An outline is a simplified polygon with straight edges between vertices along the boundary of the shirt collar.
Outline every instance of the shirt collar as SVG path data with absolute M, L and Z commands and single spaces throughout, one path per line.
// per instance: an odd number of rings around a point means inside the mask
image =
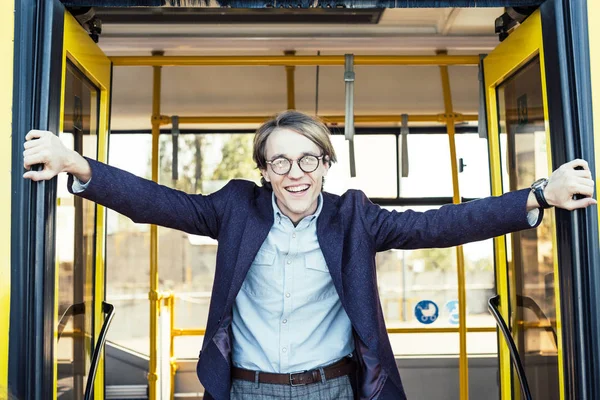
M 323 207 L 323 198 L 322 193 L 319 193 L 318 201 L 318 205 L 316 211 L 312 214 L 303 218 L 298 224 L 298 226 L 305 223 L 309 223 L 317 219 L 321 212 Z M 276 199 L 274 192 L 272 194 L 272 203 L 274 214 L 274 220 L 279 223 L 280 223 L 282 219 L 289 219 L 286 215 L 282 213 L 277 204 Z

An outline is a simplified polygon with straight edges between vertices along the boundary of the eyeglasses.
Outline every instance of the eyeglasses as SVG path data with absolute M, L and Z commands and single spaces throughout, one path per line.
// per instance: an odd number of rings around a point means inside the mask
M 324 157 L 324 155 L 318 156 L 310 155 L 306 155 L 297 160 L 291 160 L 287 158 L 283 157 L 279 157 L 275 159 L 270 161 L 266 161 L 267 164 L 271 165 L 273 172 L 279 175 L 284 175 L 288 174 L 291 170 L 293 161 L 296 161 L 299 167 L 303 172 L 308 173 L 314 172 L 318 168 L 320 160 Z

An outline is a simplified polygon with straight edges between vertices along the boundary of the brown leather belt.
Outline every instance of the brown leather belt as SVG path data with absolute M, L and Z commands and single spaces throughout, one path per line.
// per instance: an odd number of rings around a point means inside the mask
M 301 386 L 322 382 L 320 369 L 317 369 L 288 374 L 269 373 L 249 370 L 233 367 L 232 370 L 232 378 L 253 382 L 272 384 L 277 384 L 295 386 Z M 328 366 L 322 368 L 325 374 L 325 379 L 331 379 L 351 374 L 356 370 L 355 364 L 351 358 L 346 357 L 341 360 Z

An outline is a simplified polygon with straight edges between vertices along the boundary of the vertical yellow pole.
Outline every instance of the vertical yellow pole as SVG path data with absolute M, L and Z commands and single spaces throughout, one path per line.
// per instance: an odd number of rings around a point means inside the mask
M 458 290 L 459 317 L 459 347 L 460 351 L 459 358 L 459 384 L 460 400 L 466 400 L 469 398 L 468 389 L 469 384 L 468 375 L 468 362 L 466 342 L 467 331 L 466 328 L 466 299 L 465 280 L 464 255 L 462 246 L 456 246 L 457 266 Z M 458 205 L 461 201 L 458 177 L 458 170 L 455 137 L 455 122 L 449 78 L 448 70 L 448 66 L 440 66 L 442 84 L 444 100 L 445 115 L 450 151 L 450 156 L 453 187 L 453 203 Z M 440 52 L 437 54 L 445 54 L 445 52 Z
M 10 254 L 11 212 L 11 167 L 12 135 L 12 103 L 14 31 L 14 1 L 3 1 L 0 5 L 0 13 L 4 22 L 0 26 L 0 52 L 3 56 L 0 63 L 4 89 L 0 91 L 0 198 L 5 198 L 0 203 L 0 217 L 3 221 L 0 227 L 0 309 L 3 311 L 0 316 L 0 398 L 7 398 L 9 346 L 10 305 L 11 281 L 10 276 L 11 258 Z
M 291 65 L 285 65 L 286 72 L 287 94 L 287 109 L 296 109 L 295 102 L 295 66 Z M 290 56 L 294 56 L 296 52 L 294 51 L 285 51 L 283 55 Z
M 150 290 L 149 294 L 150 306 L 150 354 L 148 379 L 149 383 L 149 400 L 157 400 L 157 358 L 158 354 L 157 341 L 157 332 L 159 300 L 158 289 L 158 246 L 157 225 L 151 225 L 150 236 Z M 159 145 L 160 121 L 161 71 L 161 66 L 153 66 L 153 92 L 152 115 L 152 180 L 158 183 Z
M 175 318 L 175 297 L 174 293 L 171 293 L 168 299 L 168 305 L 170 312 L 170 354 L 171 376 L 171 400 L 174 400 L 175 390 L 175 378 L 177 367 L 175 360 L 174 351 L 174 334 L 173 334 Z

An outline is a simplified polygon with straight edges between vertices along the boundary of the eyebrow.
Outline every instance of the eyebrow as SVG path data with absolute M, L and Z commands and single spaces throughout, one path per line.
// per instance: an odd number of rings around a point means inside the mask
M 282 153 L 278 153 L 271 157 L 269 161 L 272 161 L 278 158 L 281 158 L 292 159 L 286 155 Z M 316 157 L 318 157 L 320 156 L 312 152 L 302 152 L 300 158 L 301 158 L 308 155 Z

